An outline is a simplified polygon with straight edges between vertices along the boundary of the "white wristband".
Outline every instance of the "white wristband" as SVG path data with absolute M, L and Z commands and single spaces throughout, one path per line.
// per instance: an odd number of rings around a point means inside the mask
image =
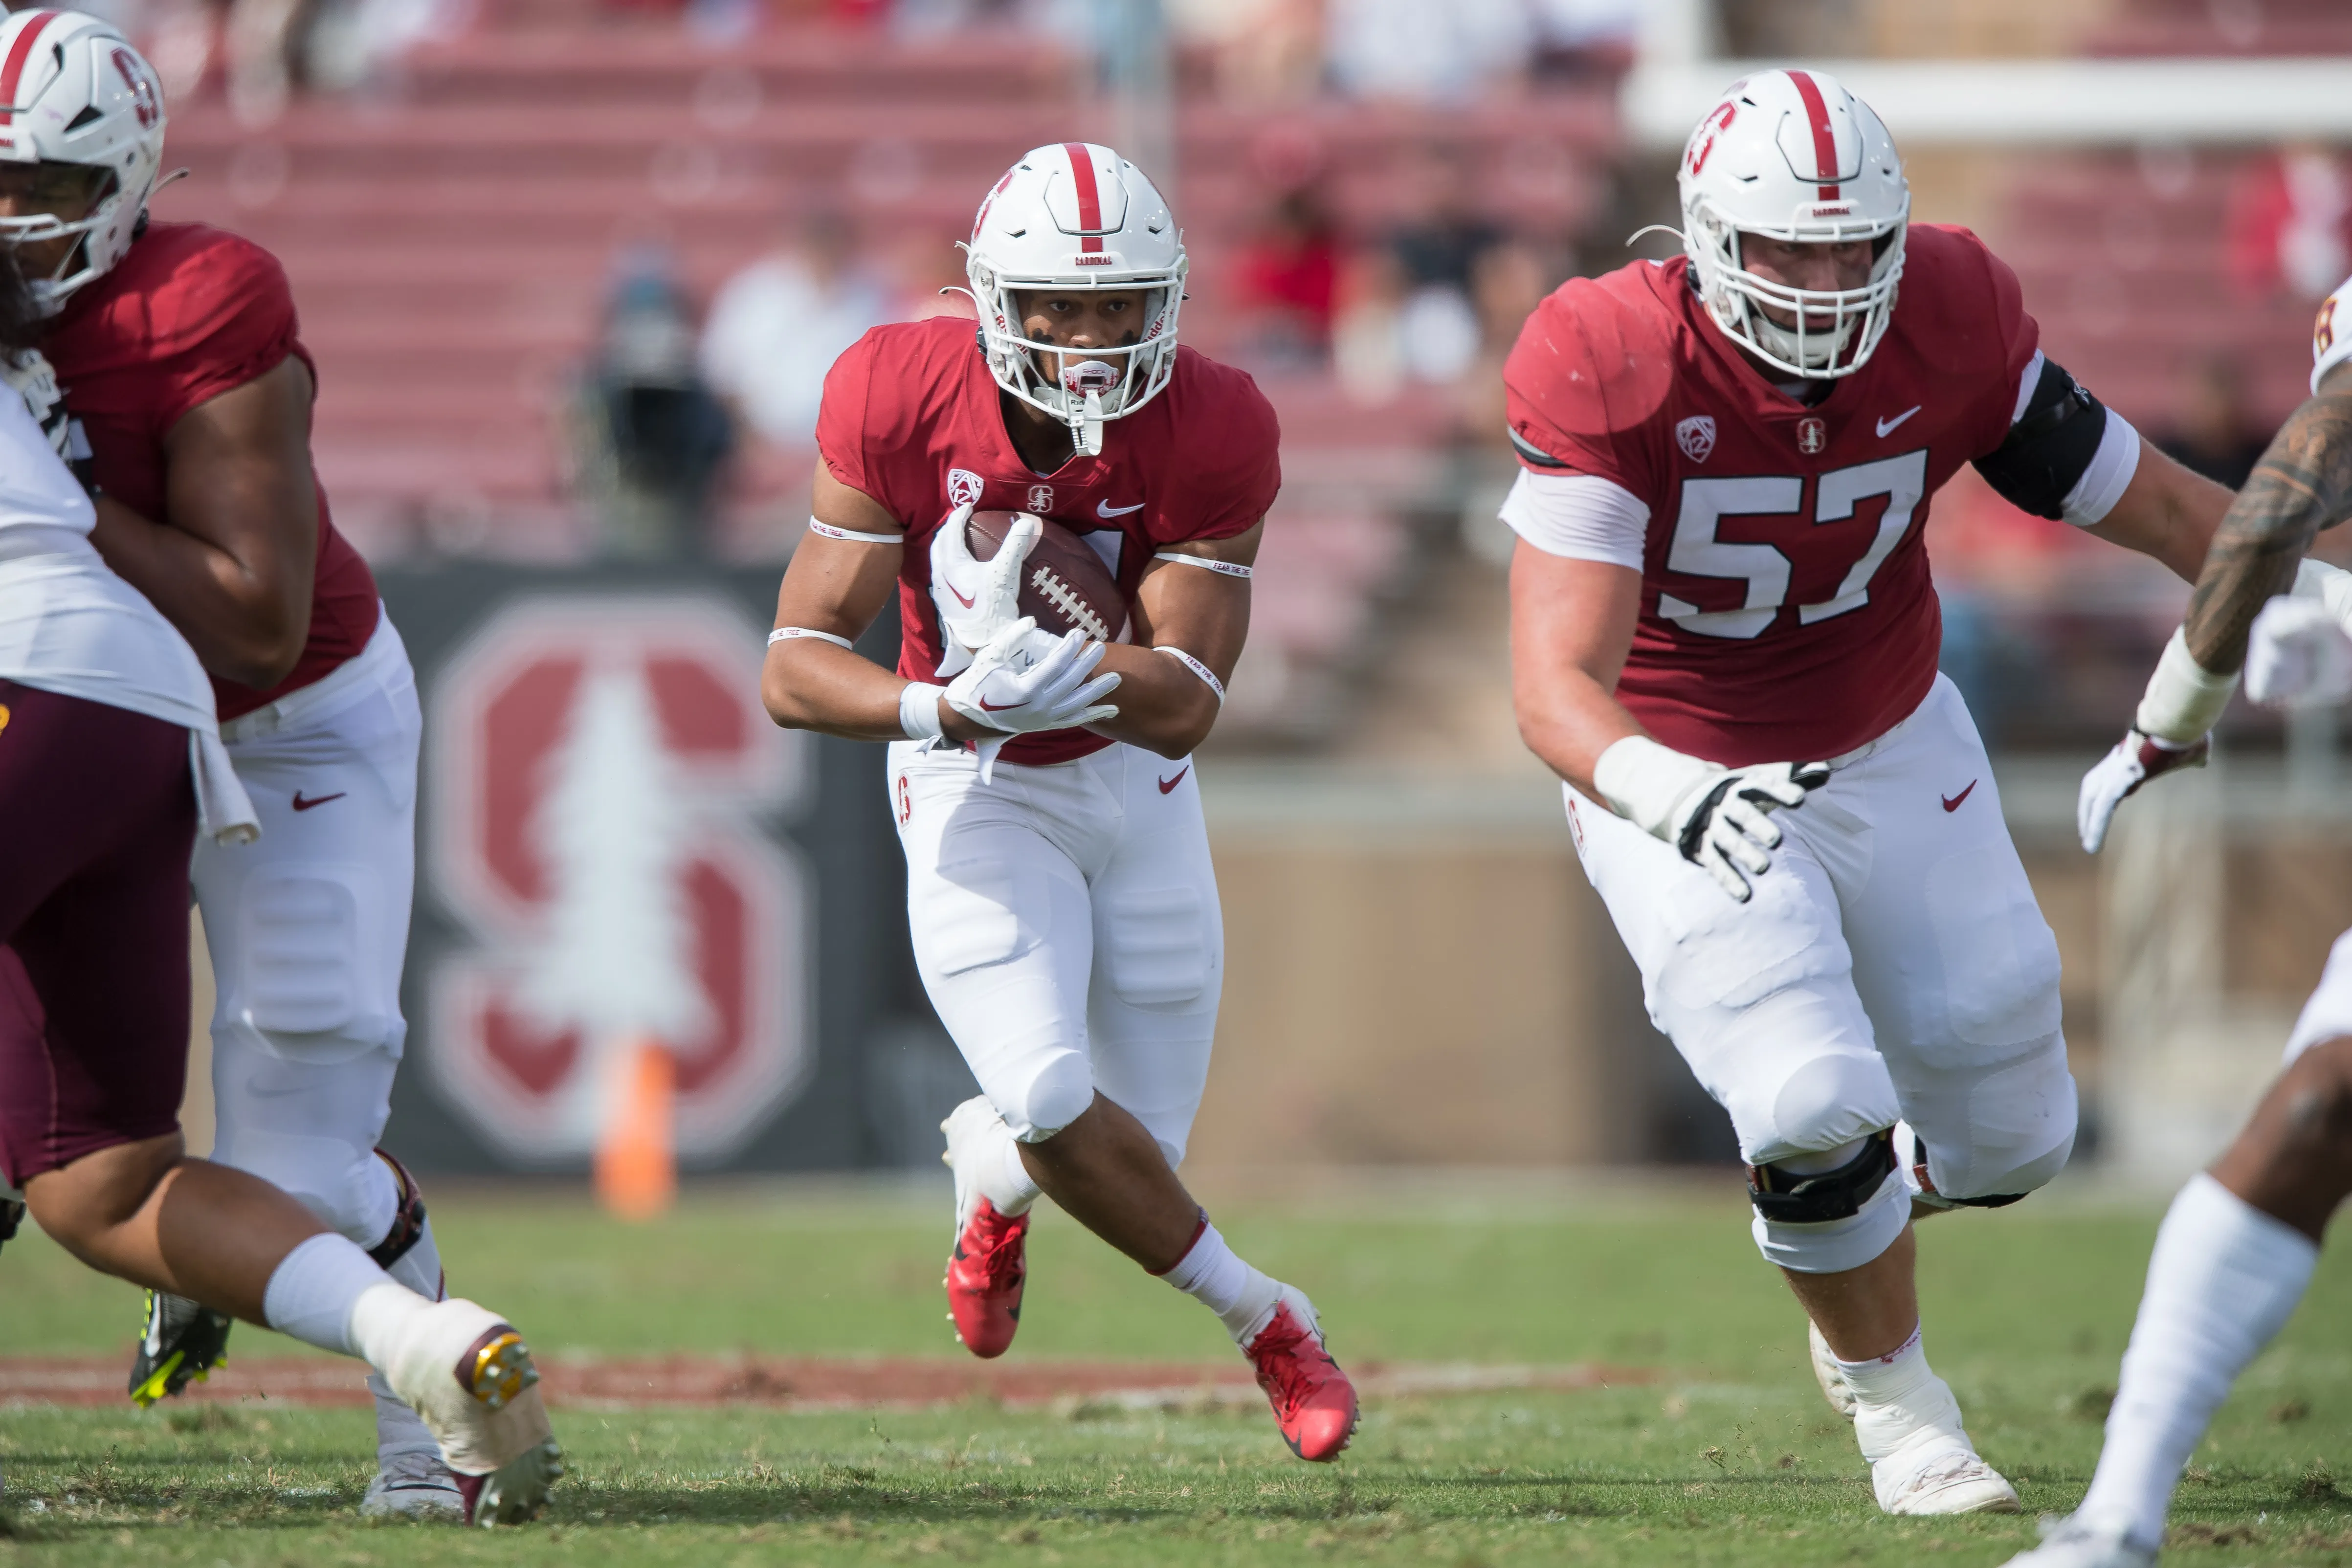
M 904 545 L 904 535 L 858 531 L 846 529 L 824 523 L 812 516 L 809 522 L 809 530 L 823 537 L 847 541 L 891 545 Z
M 1177 659 L 1203 682 L 1212 691 L 1220 706 L 1225 699 L 1224 686 L 1213 672 L 1204 664 L 1182 650 L 1170 645 L 1156 645 L 1154 651 L 1168 654 Z
M 1171 551 L 1156 552 L 1153 559 L 1188 565 L 1244 580 L 1253 577 L 1253 568 L 1249 565 Z
M 910 740 L 942 738 L 943 730 L 939 704 L 947 690 L 944 685 L 910 681 L 903 689 L 899 702 L 899 716 L 902 732 Z
M 1692 791 L 1727 770 L 1717 765 L 1674 750 L 1644 736 L 1628 736 L 1613 743 L 1601 754 L 1593 768 L 1594 788 L 1614 812 L 1664 840 L 1673 830 L 1676 806 Z
M 853 649 L 853 643 L 850 639 L 816 629 L 786 626 L 777 628 L 771 632 L 767 640 L 768 645 L 772 646 L 780 643 L 803 638 L 814 638 L 835 644 L 845 649 Z
M 2190 745 L 2208 734 L 2239 684 L 2239 674 L 2215 675 L 2200 665 L 2186 645 L 2184 630 L 2177 629 L 2165 647 L 2137 712 L 2134 727 L 2146 736 L 2179 746 Z

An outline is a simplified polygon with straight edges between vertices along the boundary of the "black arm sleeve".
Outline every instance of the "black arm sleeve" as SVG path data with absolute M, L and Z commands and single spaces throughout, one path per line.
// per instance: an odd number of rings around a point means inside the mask
M 2040 378 L 2023 413 L 1997 449 L 1973 460 L 1978 470 L 1994 490 L 2021 509 L 2053 520 L 2062 517 L 2063 502 L 2090 465 L 2105 436 L 2109 411 L 2057 363 L 2045 358 Z

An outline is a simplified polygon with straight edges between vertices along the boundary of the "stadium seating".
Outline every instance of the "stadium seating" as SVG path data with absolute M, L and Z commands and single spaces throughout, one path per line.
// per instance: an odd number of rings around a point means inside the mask
M 214 94 L 173 106 L 170 157 L 194 172 L 158 201 L 159 216 L 205 219 L 251 235 L 284 258 L 322 381 L 314 447 L 340 520 L 379 559 L 422 549 L 561 559 L 584 548 L 584 531 L 565 497 L 555 408 L 588 351 L 616 256 L 631 245 L 665 246 L 689 290 L 701 298 L 773 239 L 788 214 L 821 202 L 850 212 L 880 257 L 919 235 L 945 249 L 967 230 L 976 196 L 1019 151 L 1075 134 L 1103 134 L 1110 118 L 1076 62 L 1021 37 L 984 34 L 920 41 L 793 24 L 721 46 L 698 44 L 673 21 L 486 8 L 471 33 L 420 49 L 383 89 L 357 100 L 301 100 L 267 128 L 242 126 Z M 1266 376 L 1286 427 L 1285 544 L 1272 548 L 1259 580 L 1263 652 L 1294 670 L 1328 663 L 1349 643 L 1372 593 L 1409 554 L 1395 503 L 1436 483 L 1456 417 L 1446 396 L 1410 393 L 1372 408 L 1349 402 L 1328 375 Z M 1580 218 L 1616 133 L 1610 95 L 1597 88 L 1448 116 L 1441 131 L 1487 183 L 1483 200 L 1543 207 L 1563 226 Z M 1195 261 L 1186 339 L 1213 352 L 1237 346 L 1220 277 L 1267 197 L 1249 154 L 1267 126 L 1251 112 L 1189 104 L 1181 120 L 1179 204 Z M 1390 171 L 1441 128 L 1413 110 L 1316 105 L 1286 116 L 1282 134 L 1320 149 L 1320 188 L 1345 225 L 1372 235 L 1398 218 Z M 742 464 L 723 539 L 736 554 L 778 554 L 795 530 L 811 455 L 762 452 Z

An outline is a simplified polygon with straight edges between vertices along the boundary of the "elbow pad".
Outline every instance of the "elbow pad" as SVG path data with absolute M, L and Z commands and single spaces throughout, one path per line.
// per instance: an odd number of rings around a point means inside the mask
M 2022 413 L 1997 449 L 1975 459 L 1975 467 L 1996 492 L 2021 509 L 2055 521 L 2066 516 L 2066 504 L 2097 456 L 2113 414 L 2056 362 L 2043 359 L 2041 375 Z

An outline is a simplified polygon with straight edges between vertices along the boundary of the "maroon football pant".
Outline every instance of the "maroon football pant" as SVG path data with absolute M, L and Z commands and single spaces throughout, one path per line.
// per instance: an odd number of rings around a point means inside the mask
M 196 820 L 186 729 L 144 715 L 0 681 L 0 1166 L 17 1185 L 101 1149 L 175 1132 L 184 1081 L 189 1023 L 188 868 Z

